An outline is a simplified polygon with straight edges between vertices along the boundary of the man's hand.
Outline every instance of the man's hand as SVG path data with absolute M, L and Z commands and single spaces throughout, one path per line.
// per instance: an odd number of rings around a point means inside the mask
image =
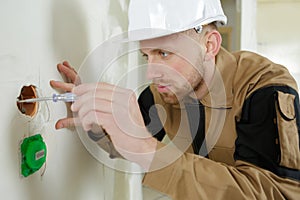
M 76 94 L 78 98 L 71 106 L 71 111 L 78 113 L 78 117 L 83 128 L 86 131 L 92 130 L 93 126 L 97 125 L 103 129 L 108 134 L 116 149 L 122 156 L 131 161 L 136 162 L 146 169 L 149 169 L 152 160 L 156 149 L 157 142 L 147 130 L 144 124 L 143 120 L 136 97 L 133 91 L 115 86 L 107 83 L 98 83 L 96 84 L 82 84 L 73 88 L 72 92 Z
M 51 80 L 50 84 L 53 88 L 61 90 L 64 92 L 71 92 L 77 95 L 77 100 L 72 104 L 71 109 L 77 116 L 76 118 L 68 117 L 58 120 L 56 124 L 56 129 L 69 128 L 79 125 L 81 125 L 85 131 L 98 132 L 93 129 L 97 127 L 104 130 L 107 133 L 115 148 L 124 158 L 137 163 L 141 165 L 145 170 L 149 170 L 156 149 L 157 141 L 147 130 L 144 124 L 143 120 L 136 97 L 133 91 L 115 86 L 107 83 L 85 84 L 81 84 L 80 80 L 77 73 L 67 61 L 66 61 L 57 65 L 57 68 L 64 78 L 65 82 Z
M 62 63 L 57 64 L 57 68 L 58 70 L 61 74 L 65 82 L 51 80 L 50 83 L 50 84 L 53 88 L 61 90 L 64 92 L 71 92 L 72 90 L 75 86 L 80 84 L 80 79 L 78 76 L 76 71 L 71 66 L 67 61 L 65 61 Z M 57 129 L 66 128 L 70 128 L 74 127 L 74 126 L 79 123 L 76 123 L 76 119 L 72 117 L 65 117 L 67 118 L 59 119 L 56 123 L 55 128 Z

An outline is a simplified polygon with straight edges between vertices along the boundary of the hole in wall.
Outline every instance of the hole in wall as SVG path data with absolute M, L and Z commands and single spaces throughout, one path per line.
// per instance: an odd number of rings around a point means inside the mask
M 29 103 L 21 103 L 17 102 L 17 106 L 18 108 L 21 113 L 29 116 L 32 117 L 36 114 L 38 106 L 38 104 L 37 102 Z M 38 97 L 36 89 L 36 86 L 32 85 L 28 85 L 30 86 L 23 86 L 21 90 L 19 97 L 18 95 L 18 100 L 23 100 L 27 99 L 36 98 Z

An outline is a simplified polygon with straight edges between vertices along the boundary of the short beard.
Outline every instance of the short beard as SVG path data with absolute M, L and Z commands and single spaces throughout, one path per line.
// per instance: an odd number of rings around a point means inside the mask
M 164 102 L 168 104 L 172 104 L 173 105 L 178 104 L 181 99 L 178 99 L 176 95 L 173 93 L 169 94 L 165 93 L 162 93 L 161 95 Z
M 193 93 L 197 93 L 198 90 L 202 87 L 204 83 L 204 79 L 202 78 L 198 83 L 195 87 L 194 85 L 193 92 Z
M 193 98 L 197 98 L 195 93 L 201 88 L 204 82 L 204 79 L 202 79 L 194 86 L 192 91 L 188 90 L 191 87 L 187 88 L 187 90 L 188 92 L 182 94 L 168 93 L 161 93 L 162 98 L 165 103 L 174 105 L 177 104 L 182 101 L 185 97 L 189 96 Z

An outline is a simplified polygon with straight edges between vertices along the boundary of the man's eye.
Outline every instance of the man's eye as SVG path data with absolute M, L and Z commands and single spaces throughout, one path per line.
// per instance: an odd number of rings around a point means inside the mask
M 162 57 L 166 57 L 170 55 L 170 53 L 168 52 L 160 51 L 159 53 Z
M 142 54 L 142 57 L 146 59 L 147 61 L 148 59 L 148 55 L 146 54 Z

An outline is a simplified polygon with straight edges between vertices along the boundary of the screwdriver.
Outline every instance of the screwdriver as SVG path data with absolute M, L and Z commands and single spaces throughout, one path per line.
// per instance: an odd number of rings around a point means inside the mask
M 45 97 L 33 98 L 29 99 L 17 100 L 18 103 L 30 103 L 44 101 L 49 101 L 53 100 L 51 101 L 56 102 L 60 101 L 67 102 L 74 102 L 76 99 L 77 98 L 75 94 L 71 93 L 67 92 L 69 93 L 57 94 L 53 94 L 52 97 Z

